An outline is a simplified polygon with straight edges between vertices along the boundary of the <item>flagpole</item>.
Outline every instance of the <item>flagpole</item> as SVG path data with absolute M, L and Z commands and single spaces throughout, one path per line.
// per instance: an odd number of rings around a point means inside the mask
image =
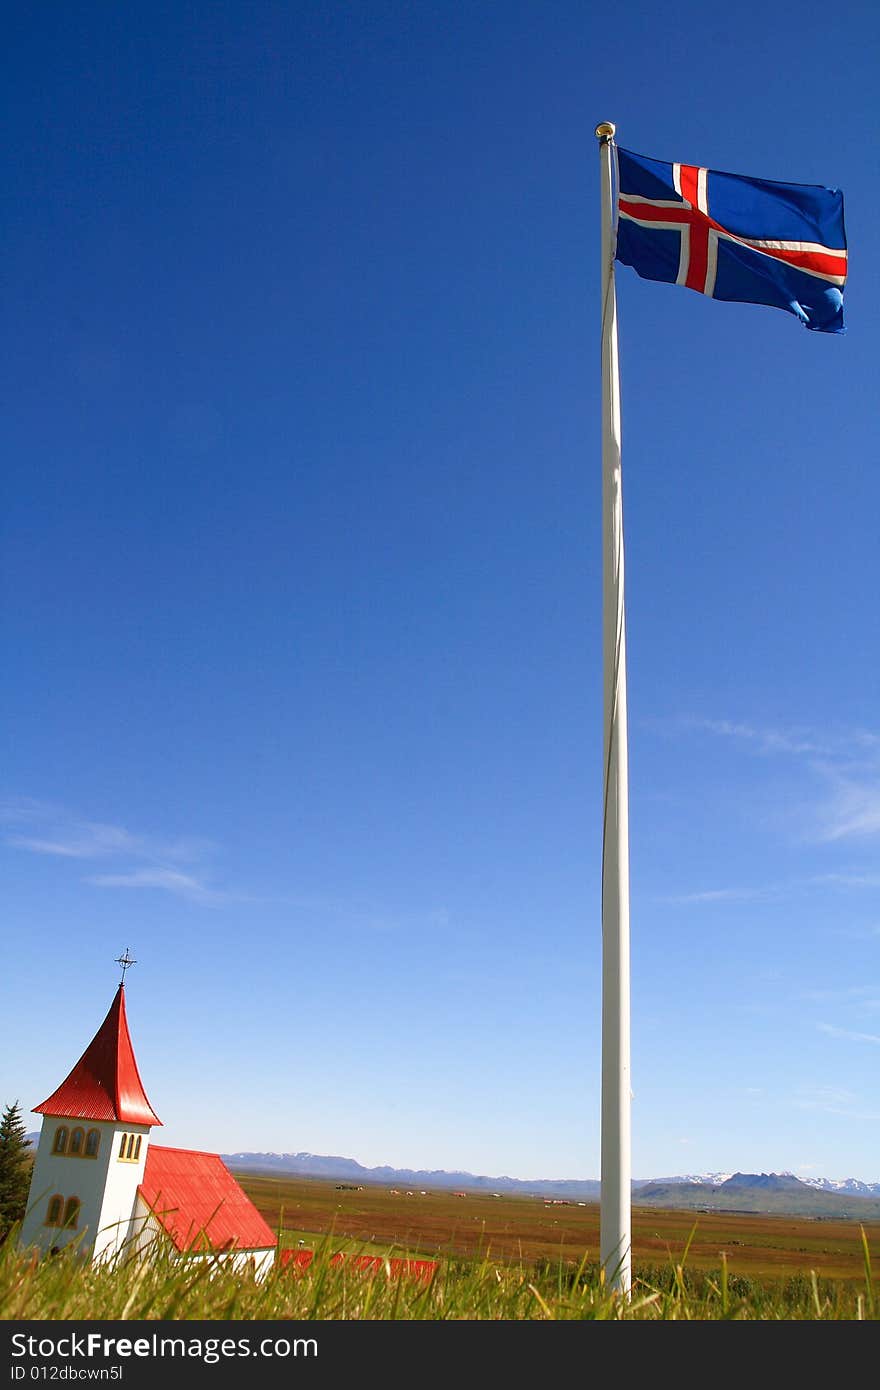
M 602 408 L 603 618 L 604 781 L 602 849 L 602 1033 L 600 1261 L 609 1285 L 628 1297 L 631 1289 L 631 1111 L 628 784 L 624 564 L 622 504 L 620 397 L 614 260 L 616 232 L 612 196 L 612 151 L 615 125 L 605 121 L 596 127 L 600 155 L 602 234 L 602 347 L 601 352 Z

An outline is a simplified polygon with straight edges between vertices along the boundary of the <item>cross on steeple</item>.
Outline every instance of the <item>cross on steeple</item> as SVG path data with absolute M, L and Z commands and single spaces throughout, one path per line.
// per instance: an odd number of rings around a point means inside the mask
M 127 946 L 122 956 L 116 959 L 116 963 L 120 965 L 122 969 L 122 973 L 120 981 L 120 985 L 124 984 L 126 970 L 136 963 L 136 960 L 130 957 L 128 948 Z

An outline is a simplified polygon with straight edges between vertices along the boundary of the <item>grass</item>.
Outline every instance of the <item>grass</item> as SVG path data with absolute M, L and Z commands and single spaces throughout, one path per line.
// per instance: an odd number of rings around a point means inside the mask
M 393 1247 L 401 1253 L 460 1262 L 469 1259 L 479 1263 L 488 1253 L 497 1261 L 524 1267 L 566 1265 L 573 1274 L 587 1252 L 598 1252 L 600 1240 L 599 1203 L 551 1205 L 538 1198 L 472 1192 L 462 1199 L 447 1190 L 413 1194 L 373 1184 L 354 1191 L 342 1191 L 326 1180 L 238 1172 L 238 1180 L 283 1243 L 314 1245 L 329 1230 L 352 1245 L 380 1253 Z M 640 1269 L 671 1267 L 686 1248 L 690 1272 L 719 1273 L 723 1251 L 732 1274 L 775 1287 L 785 1280 L 814 1272 L 819 1280 L 849 1280 L 861 1284 L 865 1265 L 860 1233 L 863 1228 L 873 1249 L 880 1249 L 880 1223 L 820 1220 L 776 1214 L 714 1213 L 635 1207 L 632 1213 L 633 1264 Z
M 271 1320 L 320 1321 L 338 1320 L 555 1321 L 585 1320 L 774 1321 L 877 1320 L 880 1303 L 867 1237 L 861 1229 L 862 1281 L 826 1279 L 813 1270 L 769 1284 L 732 1273 L 723 1254 L 716 1269 L 708 1271 L 688 1268 L 688 1245 L 659 1267 L 634 1265 L 632 1295 L 626 1299 L 608 1287 L 601 1271 L 585 1256 L 574 1270 L 567 1261 L 512 1262 L 495 1260 L 488 1251 L 476 1259 L 441 1259 L 431 1281 L 389 1276 L 390 1265 L 378 1273 L 363 1273 L 331 1260 L 335 1252 L 362 1253 L 362 1246 L 325 1237 L 315 1244 L 315 1258 L 306 1273 L 274 1271 L 262 1281 L 224 1266 L 220 1258 L 180 1264 L 158 1246 L 147 1261 L 123 1251 L 111 1265 L 100 1268 L 83 1261 L 72 1246 L 51 1259 L 38 1260 L 16 1248 L 15 1234 L 0 1247 L 0 1319 L 9 1321 L 202 1320 L 237 1322 Z M 392 1246 L 385 1253 L 389 1261 L 402 1253 Z

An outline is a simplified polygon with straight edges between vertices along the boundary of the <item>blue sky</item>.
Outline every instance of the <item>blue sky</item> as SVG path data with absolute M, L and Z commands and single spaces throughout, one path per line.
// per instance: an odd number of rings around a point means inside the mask
M 843 336 L 808 333 L 786 312 L 714 301 L 618 267 L 627 584 L 632 919 L 633 1170 L 636 1177 L 740 1169 L 880 1181 L 880 744 L 877 414 L 877 6 L 753 6 L 568 3 L 228 3 L 21 8 L 6 16 L 3 65 L 4 311 L 2 558 L 4 1007 L 0 1013 L 0 1103 L 38 1104 L 74 1064 L 111 1003 L 123 947 L 137 958 L 125 991 L 138 1061 L 166 1143 L 213 1150 L 306 1150 L 383 1164 L 530 1177 L 599 1176 L 601 750 L 602 746 L 598 121 L 614 120 L 620 145 L 651 157 L 844 190 L 850 261 Z

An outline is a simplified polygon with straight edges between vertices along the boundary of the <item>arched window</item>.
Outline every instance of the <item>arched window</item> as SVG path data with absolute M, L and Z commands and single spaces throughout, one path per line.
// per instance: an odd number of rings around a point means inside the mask
M 84 1132 L 82 1128 L 76 1127 L 71 1134 L 69 1153 L 72 1156 L 81 1156 L 83 1152 L 84 1142 Z
M 64 1202 L 62 1195 L 54 1195 L 49 1200 L 47 1216 L 45 1225 L 55 1227 L 62 1225 L 62 1214 Z
M 142 1136 L 134 1133 L 123 1133 L 120 1139 L 120 1143 L 118 1155 L 119 1160 L 124 1161 L 136 1162 L 139 1158 Z
M 65 1228 L 76 1229 L 81 1203 L 77 1197 L 70 1197 L 67 1201 L 64 1213 L 64 1219 L 63 1224 Z
M 53 1145 L 52 1152 L 56 1154 L 66 1154 L 69 1132 L 68 1126 L 59 1126 L 56 1130 Z
M 91 1158 L 97 1157 L 100 1143 L 100 1134 L 98 1130 L 93 1128 L 88 1131 L 86 1138 L 85 1155 Z

